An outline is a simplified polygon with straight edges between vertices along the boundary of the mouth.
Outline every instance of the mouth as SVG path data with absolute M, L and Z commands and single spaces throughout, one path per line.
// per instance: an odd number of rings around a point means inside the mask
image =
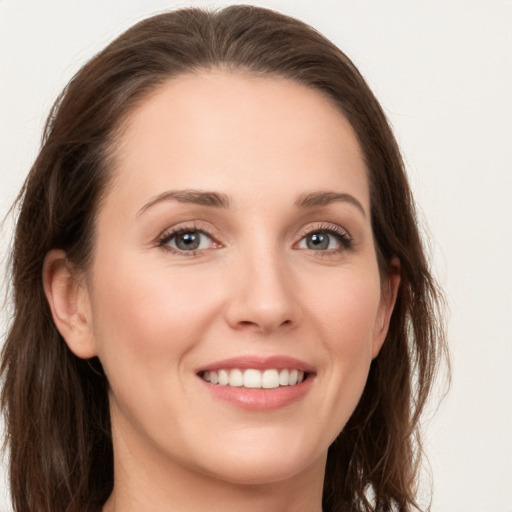
M 229 368 L 216 370 L 199 372 L 199 376 L 205 381 L 215 385 L 253 389 L 273 389 L 288 386 L 295 386 L 301 383 L 307 378 L 308 374 L 302 370 L 291 368 L 280 369 L 274 368 L 262 370 L 251 368 L 246 369 L 236 368 Z
M 311 388 L 316 375 L 316 369 L 311 365 L 300 360 L 286 356 L 242 356 L 212 363 L 196 370 L 196 374 L 213 396 L 237 408 L 253 411 L 272 411 L 301 401 L 308 393 Z

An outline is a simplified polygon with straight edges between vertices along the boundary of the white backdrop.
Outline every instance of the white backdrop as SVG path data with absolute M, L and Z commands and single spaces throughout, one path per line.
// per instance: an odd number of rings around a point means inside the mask
M 436 413 L 425 422 L 426 446 L 434 481 L 433 512 L 511 512 L 512 468 L 512 228 L 512 0 L 386 0 L 264 0 L 254 3 L 297 16 L 320 30 L 351 56 L 373 88 L 391 120 L 405 156 L 413 189 L 433 238 L 432 255 L 438 277 L 445 288 L 450 306 L 449 339 L 453 357 L 453 378 L 451 391 Z M 232 2 L 137 0 L 51 0 L 0 0 L 0 217 L 4 216 L 36 154 L 45 117 L 57 94 L 82 64 L 128 26 L 148 15 L 177 6 L 221 6 Z M 6 486 L 0 486 L 0 510 L 9 510 Z M 2 232 L 2 254 L 10 233 Z M 0 483 L 6 479 L 2 471 Z

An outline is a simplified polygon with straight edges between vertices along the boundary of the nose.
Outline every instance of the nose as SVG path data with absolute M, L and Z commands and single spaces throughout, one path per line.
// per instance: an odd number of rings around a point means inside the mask
M 232 289 L 231 298 L 227 310 L 227 321 L 232 328 L 238 330 L 250 330 L 268 335 L 278 330 L 289 329 L 295 327 L 299 324 L 301 316 L 301 310 L 298 299 L 297 284 L 293 271 L 287 263 L 285 258 L 274 252 L 268 251 L 264 253 L 260 252 L 251 256 L 242 257 L 232 268 L 230 283 Z

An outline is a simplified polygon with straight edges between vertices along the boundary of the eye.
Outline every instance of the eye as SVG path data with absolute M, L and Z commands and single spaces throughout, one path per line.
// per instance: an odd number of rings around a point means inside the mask
M 350 248 L 352 245 L 352 240 L 348 234 L 339 228 L 329 227 L 331 228 L 323 228 L 308 232 L 299 242 L 297 247 L 300 249 L 306 249 L 314 251 L 337 251 Z
M 203 231 L 192 228 L 185 228 L 165 233 L 159 242 L 159 245 L 167 249 L 182 253 L 186 252 L 193 253 L 197 251 L 203 250 L 215 247 L 217 245 L 209 235 Z

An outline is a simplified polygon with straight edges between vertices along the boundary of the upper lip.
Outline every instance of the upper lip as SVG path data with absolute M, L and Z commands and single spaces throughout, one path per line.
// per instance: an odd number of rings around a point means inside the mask
M 246 355 L 226 359 L 213 362 L 197 368 L 196 373 L 200 373 L 206 371 L 217 371 L 221 369 L 255 369 L 259 370 L 274 369 L 295 369 L 303 371 L 306 373 L 314 373 L 315 369 L 312 365 L 296 358 L 283 355 L 274 355 L 265 357 Z

